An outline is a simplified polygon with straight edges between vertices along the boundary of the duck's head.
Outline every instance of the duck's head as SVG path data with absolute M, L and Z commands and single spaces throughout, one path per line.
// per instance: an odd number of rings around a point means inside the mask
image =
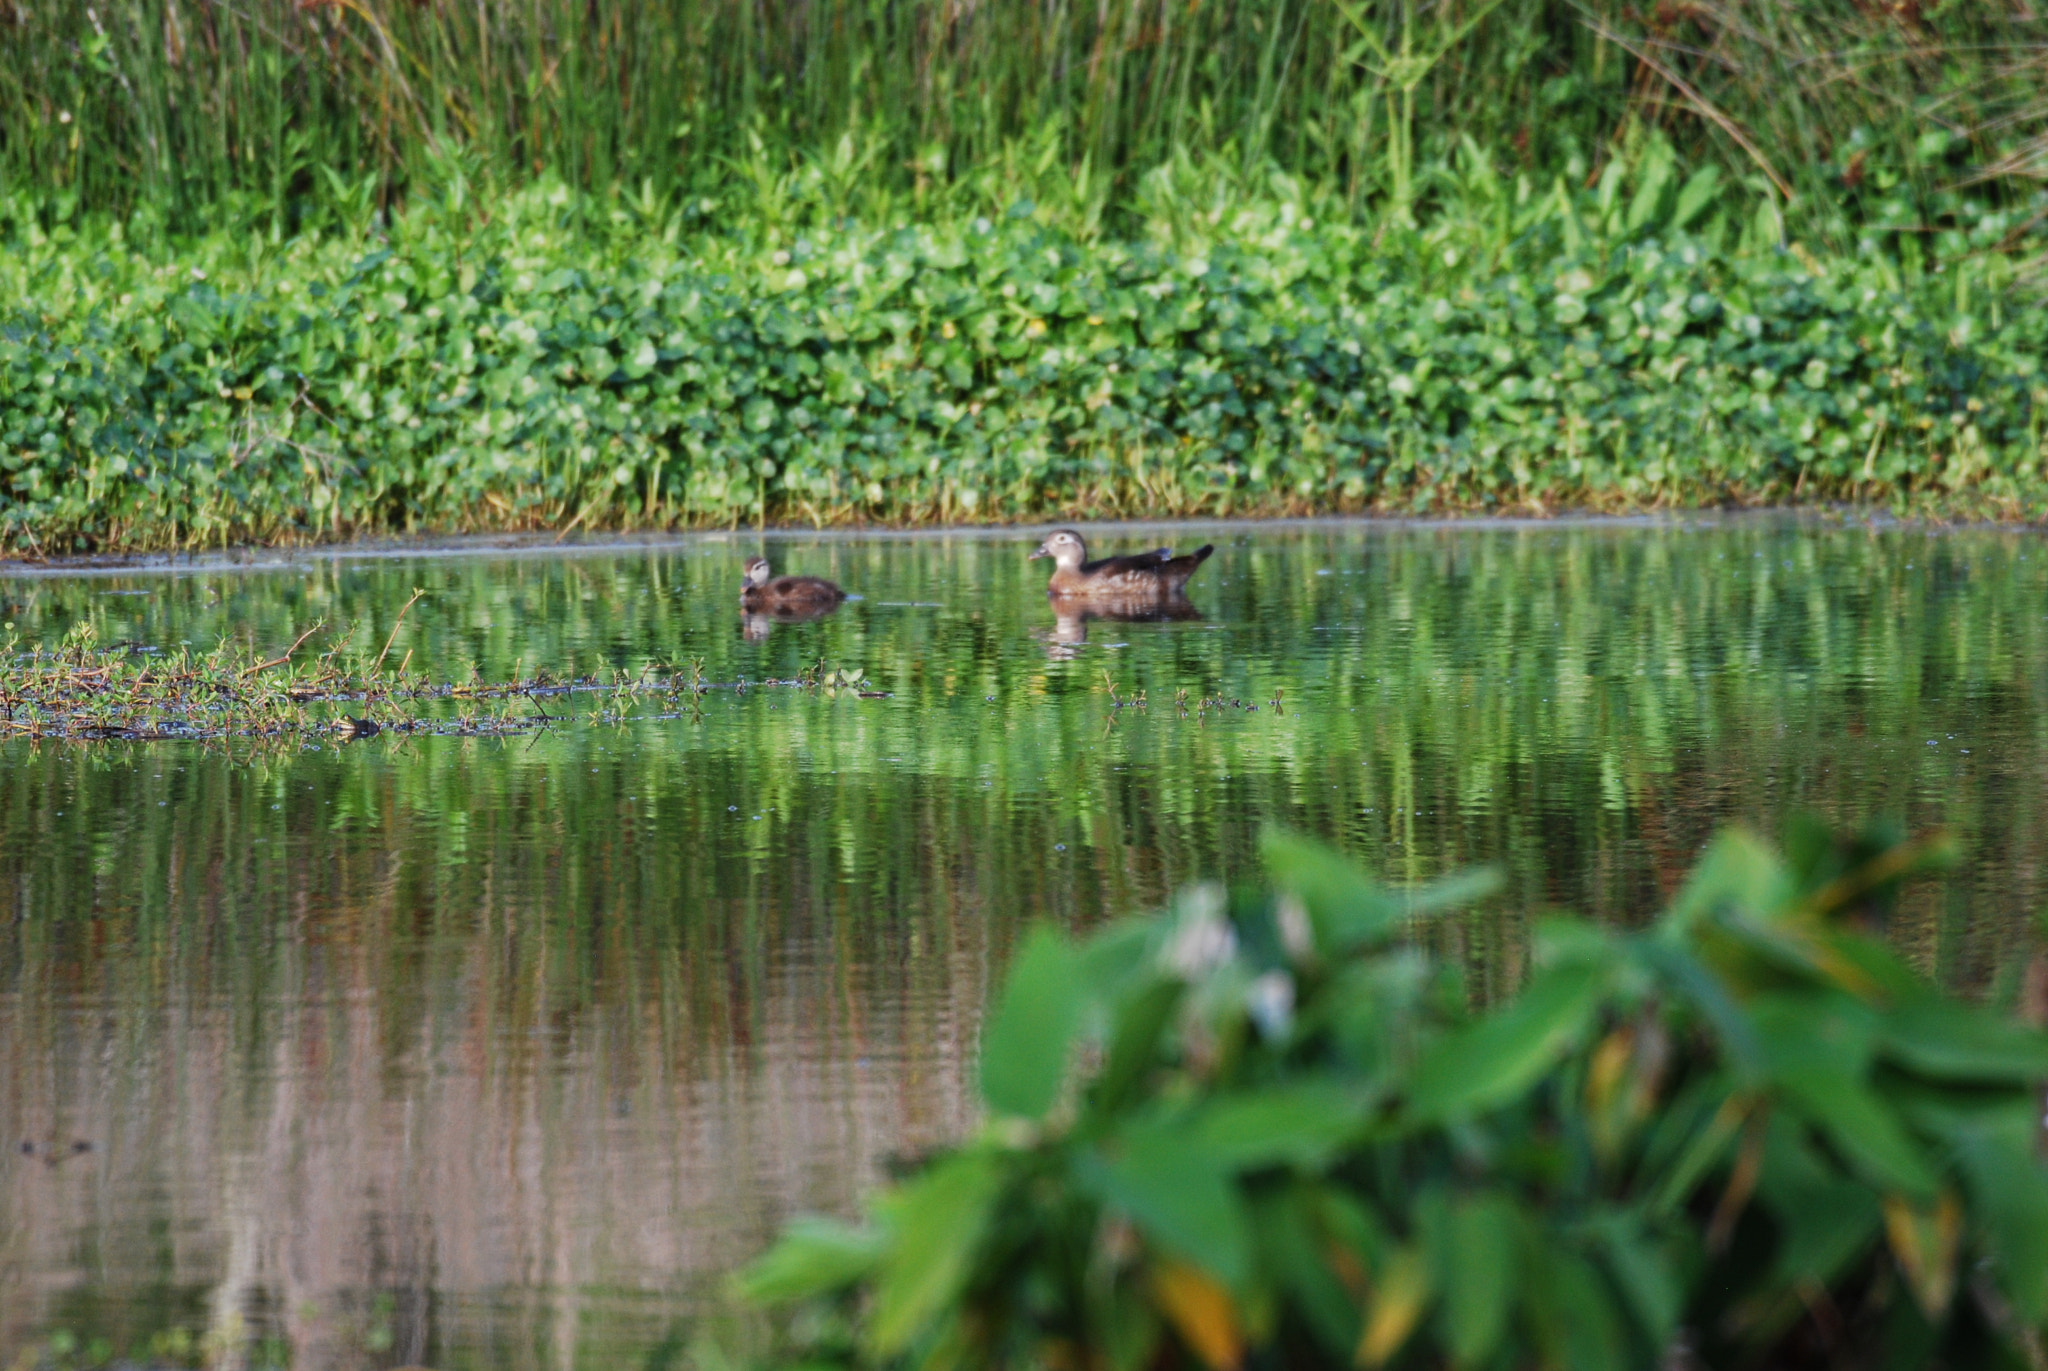
M 771 578 L 770 564 L 765 557 L 756 556 L 748 559 L 744 567 L 744 584 L 748 587 L 764 586 Z
M 1085 544 L 1079 534 L 1071 530 L 1062 529 L 1049 534 L 1031 556 L 1031 560 L 1050 556 L 1058 567 L 1066 569 L 1078 568 L 1086 558 Z

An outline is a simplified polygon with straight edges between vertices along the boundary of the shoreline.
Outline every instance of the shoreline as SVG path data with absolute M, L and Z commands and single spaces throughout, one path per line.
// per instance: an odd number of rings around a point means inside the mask
M 1567 528 L 1659 529 L 1773 523 L 1880 532 L 2048 532 L 2048 519 L 1898 514 L 1874 506 L 1782 504 L 1624 511 L 1569 509 L 1553 513 L 1345 513 L 1085 519 L 1072 517 L 985 523 L 890 524 L 886 523 L 793 524 L 652 530 L 490 531 L 380 535 L 298 543 L 252 543 L 194 551 L 145 551 L 62 555 L 45 558 L 0 556 L 0 580 L 280 570 L 319 561 L 404 561 L 482 558 L 604 556 L 756 541 L 775 543 L 968 539 L 1026 541 L 1068 524 L 1110 536 L 1163 532 L 1373 527 L 1390 530 L 1507 531 Z

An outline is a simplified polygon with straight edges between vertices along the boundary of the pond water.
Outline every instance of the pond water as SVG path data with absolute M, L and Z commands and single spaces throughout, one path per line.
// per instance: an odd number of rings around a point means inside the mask
M 438 679 L 625 670 L 697 660 L 714 683 L 700 716 L 592 723 L 580 711 L 536 736 L 0 747 L 0 1353 L 61 1333 L 85 1350 L 175 1358 L 224 1344 L 313 1367 L 658 1365 L 681 1349 L 730 1270 L 800 1209 L 848 1210 L 889 1158 L 953 1138 L 975 1121 L 973 1053 L 982 1007 L 1021 928 L 1041 918 L 1081 925 L 1146 906 L 1189 878 L 1249 876 L 1262 824 L 1307 829 L 1399 882 L 1493 861 L 1509 875 L 1504 895 L 1427 933 L 1466 957 L 1482 994 L 1513 987 L 1531 918 L 1557 908 L 1637 921 L 1671 890 L 1716 824 L 1737 819 L 1771 830 L 1796 809 L 1954 828 L 1968 857 L 1957 879 L 1911 890 L 1892 933 L 1932 975 L 1981 988 L 2023 944 L 2048 882 L 2048 545 L 2027 532 L 1882 530 L 1743 518 L 1664 523 L 1216 525 L 1104 531 L 1102 545 L 1218 544 L 1190 593 L 1201 617 L 1167 622 L 1059 622 L 1046 605 L 1035 533 L 769 538 L 779 569 L 831 575 L 860 596 L 826 619 L 747 636 L 734 595 L 754 535 L 460 555 L 316 555 L 246 567 L 0 578 L 4 618 L 45 643 L 89 618 L 105 643 L 209 646 L 224 635 L 275 651 L 321 618 L 382 642 L 414 586 L 426 589 L 393 644 Z M 758 685 L 818 662 L 864 673 L 880 699 Z

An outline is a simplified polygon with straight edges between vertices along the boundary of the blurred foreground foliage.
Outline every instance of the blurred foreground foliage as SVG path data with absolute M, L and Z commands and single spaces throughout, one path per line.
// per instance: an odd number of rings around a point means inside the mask
M 1782 854 L 1737 830 L 1716 840 L 1667 911 L 1637 932 L 1560 919 L 1541 932 L 1526 987 L 1507 1005 L 1475 1011 L 1455 968 L 1402 941 L 1416 923 L 1486 895 L 1484 875 L 1396 892 L 1300 838 L 1267 837 L 1268 887 L 1188 889 L 1161 915 L 1114 924 L 1079 942 L 1045 930 L 1023 944 L 984 1034 L 982 1080 L 991 1118 L 978 1137 L 921 1163 L 877 1198 L 864 1225 L 801 1220 L 742 1277 L 752 1299 L 795 1308 L 787 1327 L 808 1365 L 1092 1367 L 1395 1366 L 1634 1368 L 1649 1366 L 2018 1366 L 2037 1364 L 2048 1311 L 2048 1185 L 2038 1117 L 2048 1038 L 1928 986 L 1876 936 L 1901 879 L 1947 860 L 1943 841 L 1834 837 L 1816 822 L 1794 826 Z

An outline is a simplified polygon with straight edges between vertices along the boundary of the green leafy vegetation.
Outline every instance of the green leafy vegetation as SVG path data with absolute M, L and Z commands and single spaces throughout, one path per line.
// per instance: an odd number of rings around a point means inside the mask
M 1917 977 L 1878 935 L 1903 878 L 1948 862 L 1942 839 L 1905 842 L 1881 829 L 1848 840 L 1811 821 L 1793 824 L 1781 854 L 1736 830 L 1715 841 L 1663 914 L 1636 932 L 1559 919 L 1538 932 L 1525 986 L 1507 1003 L 1477 1009 L 1456 965 L 1425 953 L 1413 933 L 1489 891 L 1483 874 L 1401 891 L 1378 885 L 1315 843 L 1268 835 L 1268 888 L 1192 887 L 1159 916 L 1114 924 L 1081 940 L 1041 931 L 1025 945 L 987 1023 L 981 1069 L 990 1119 L 976 1138 L 929 1158 L 875 1199 L 867 1223 L 799 1222 L 743 1278 L 751 1298 L 804 1311 L 790 1326 L 807 1365 L 1636 1367 L 1666 1363 L 1861 1366 L 1880 1350 L 1897 1365 L 2024 1365 L 2048 1317 L 2048 1173 L 2036 1152 L 2048 1037 L 1946 996 Z
M 1161 210 L 1155 233 L 1131 240 L 1082 237 L 1021 202 L 1005 213 L 887 229 L 839 223 L 812 193 L 781 228 L 698 232 L 673 212 L 592 225 L 592 209 L 559 188 L 510 197 L 484 221 L 456 206 L 422 208 L 377 237 L 309 237 L 278 245 L 228 232 L 163 252 L 128 242 L 117 227 L 38 236 L 0 270 L 0 533 L 28 552 L 314 538 L 387 530 L 1010 518 L 1035 514 L 1647 507 L 1723 502 L 1856 499 L 2014 515 L 2043 510 L 2048 314 L 2018 300 L 2008 258 L 1966 256 L 1917 273 L 1882 255 L 1824 260 L 1782 252 L 1675 181 L 1669 146 L 1646 141 L 1631 170 L 1578 195 L 1476 177 L 1470 213 L 1430 229 L 1377 235 L 1286 184 L 1207 212 Z
M 2039 18 L 2022 5 L 1655 6 L 1537 0 L 1284 0 L 1048 6 L 825 3 L 765 10 L 727 0 L 441 4 L 119 0 L 93 7 L 0 4 L 0 544 L 27 553 L 325 538 L 385 530 L 958 520 L 1057 514 L 1596 508 L 1855 499 L 1937 514 L 2040 516 L 2048 119 Z

